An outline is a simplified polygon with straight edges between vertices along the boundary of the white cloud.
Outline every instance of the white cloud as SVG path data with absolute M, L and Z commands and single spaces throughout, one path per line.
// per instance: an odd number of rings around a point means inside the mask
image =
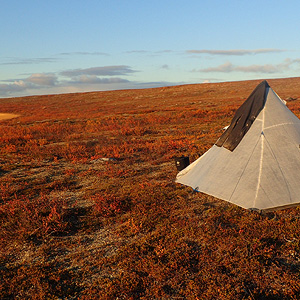
M 49 63 L 53 63 L 58 61 L 58 59 L 57 58 L 49 57 L 46 57 L 42 58 L 7 58 L 5 59 L 6 61 L 0 63 L 0 65 L 25 65 L 34 64 Z
M 109 54 L 108 53 L 100 52 L 66 52 L 62 53 L 57 54 L 59 55 L 68 56 L 79 55 L 88 56 L 86 55 L 97 56 L 109 56 Z
M 287 50 L 278 49 L 274 49 L 270 48 L 271 49 L 256 49 L 250 50 L 242 49 L 222 50 L 205 50 L 207 49 L 199 50 L 187 50 L 186 53 L 193 54 L 203 54 L 216 55 L 233 56 L 252 55 L 258 54 L 273 53 L 283 52 Z
M 150 51 L 142 50 L 130 50 L 132 51 L 127 51 L 124 53 L 133 54 L 145 54 L 150 53 Z
M 0 96 L 6 96 L 12 93 L 15 93 L 20 92 L 26 90 L 27 87 L 24 81 L 15 81 L 15 82 L 8 84 L 0 84 Z
M 29 90 L 38 90 L 43 88 L 47 88 L 56 86 L 57 82 L 57 79 L 55 75 L 51 74 L 43 74 L 37 73 L 29 76 L 29 77 L 22 80 L 15 80 L 10 83 L 0 84 L 0 96 L 5 96 Z
M 279 66 L 268 64 L 264 64 L 266 65 L 257 65 L 241 66 L 237 66 L 232 68 L 232 70 L 241 72 L 258 73 L 274 73 L 283 71 Z
M 227 62 L 223 64 L 216 67 L 205 68 L 203 69 L 198 70 L 200 72 L 226 72 L 226 73 L 230 72 L 234 70 L 234 66 L 229 62 Z M 195 71 L 196 71 L 196 70 L 192 70 Z
M 22 80 L 17 80 L 19 81 L 16 81 L 12 84 L 15 85 L 16 87 L 20 87 L 18 88 L 23 89 L 27 87 L 26 83 Z
M 131 54 L 150 54 L 148 55 L 159 54 L 172 53 L 175 51 L 171 50 L 166 49 L 166 50 L 153 51 L 139 50 L 135 50 L 127 51 L 124 53 Z
M 64 75 L 66 79 L 58 77 L 58 75 L 50 73 L 35 73 L 21 80 L 5 80 L 5 83 L 0 84 L 0 97 L 6 97 L 12 95 L 24 95 L 45 94 L 71 92 L 79 92 L 95 90 L 110 90 L 124 88 L 139 88 L 139 83 L 128 80 L 114 75 L 127 75 L 136 71 L 131 69 L 131 67 L 122 65 L 120 66 L 115 66 L 97 67 L 85 69 L 75 69 L 59 73 Z
M 67 70 L 60 73 L 60 75 L 68 77 L 74 77 L 82 75 L 106 76 L 127 75 L 138 71 L 132 70 L 129 66 L 123 65 L 120 65 L 116 66 L 95 67 L 83 69 L 77 69 Z
M 120 78 L 100 78 L 94 75 L 82 75 L 78 77 L 73 81 L 70 81 L 69 84 L 107 84 L 124 83 L 128 82 L 130 81 Z
M 234 72 L 255 73 L 264 73 L 268 74 L 273 73 L 280 73 L 282 72 L 290 69 L 292 65 L 300 63 L 300 59 L 290 60 L 292 59 L 286 59 L 283 63 L 275 64 L 268 64 L 260 65 L 256 64 L 245 66 L 240 66 L 234 65 L 230 62 L 227 62 L 216 67 L 205 68 L 197 70 L 193 70 L 193 72 L 204 72 L 208 73 L 213 72 L 220 72 L 227 73 Z
M 54 86 L 57 82 L 57 78 L 55 75 L 51 74 L 45 74 L 37 73 L 29 76 L 25 81 L 34 84 L 44 86 Z

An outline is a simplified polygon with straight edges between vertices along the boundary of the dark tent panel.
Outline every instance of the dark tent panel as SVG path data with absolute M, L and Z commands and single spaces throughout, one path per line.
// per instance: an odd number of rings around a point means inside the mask
M 232 121 L 230 125 L 216 143 L 216 145 L 220 147 L 222 146 L 226 148 L 232 152 L 237 146 L 243 138 L 260 112 L 263 108 L 265 104 L 266 88 L 270 87 L 267 82 L 268 81 L 264 81 L 259 84 L 244 103 L 240 107 L 236 112 Z

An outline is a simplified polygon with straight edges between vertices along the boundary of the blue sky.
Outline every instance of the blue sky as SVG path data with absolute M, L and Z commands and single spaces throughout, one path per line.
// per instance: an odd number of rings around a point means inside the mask
M 148 0 L 111 0 L 107 1 L 97 0 L 54 0 L 50 1 L 34 0 L 21 1 L 17 0 L 2 1 L 0 13 L 0 97 L 11 97 L 28 95 L 154 87 L 205 82 L 218 82 L 255 79 L 297 77 L 300 73 L 300 20 L 299 15 L 300 1 L 266 1 L 182 0 Z

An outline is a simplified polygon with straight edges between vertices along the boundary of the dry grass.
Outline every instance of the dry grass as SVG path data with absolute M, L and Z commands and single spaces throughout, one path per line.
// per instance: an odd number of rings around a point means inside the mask
M 0 121 L 2 120 L 6 120 L 19 117 L 20 116 L 16 114 L 4 113 L 0 113 Z
M 187 187 L 174 184 L 176 173 L 174 157 L 187 154 L 193 160 L 210 148 L 221 133 L 221 129 L 229 123 L 235 111 L 260 81 L 192 85 L 153 89 L 27 97 L 0 100 L 1 112 L 17 114 L 18 118 L 1 121 L 0 126 L 0 299 L 298 299 L 300 295 L 300 233 L 299 207 L 262 215 L 248 211 L 201 193 L 195 193 Z M 300 78 L 269 80 L 271 87 L 285 100 L 296 115 L 300 116 Z

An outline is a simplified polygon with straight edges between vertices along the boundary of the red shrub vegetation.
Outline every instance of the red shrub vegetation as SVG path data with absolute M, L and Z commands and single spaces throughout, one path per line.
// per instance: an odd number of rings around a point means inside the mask
M 143 90 L 131 90 L 1 99 L 1 112 L 14 113 L 21 116 L 0 122 L 0 299 L 298 299 L 300 295 L 299 265 L 300 257 L 300 220 L 298 207 L 263 215 L 248 211 L 174 183 L 176 172 L 173 158 L 180 155 L 190 155 L 191 162 L 208 150 L 221 134 L 224 126 L 228 125 L 235 111 L 258 83 L 257 81 L 182 86 Z M 268 81 L 282 98 L 288 100 L 287 105 L 299 116 L 299 78 Z

